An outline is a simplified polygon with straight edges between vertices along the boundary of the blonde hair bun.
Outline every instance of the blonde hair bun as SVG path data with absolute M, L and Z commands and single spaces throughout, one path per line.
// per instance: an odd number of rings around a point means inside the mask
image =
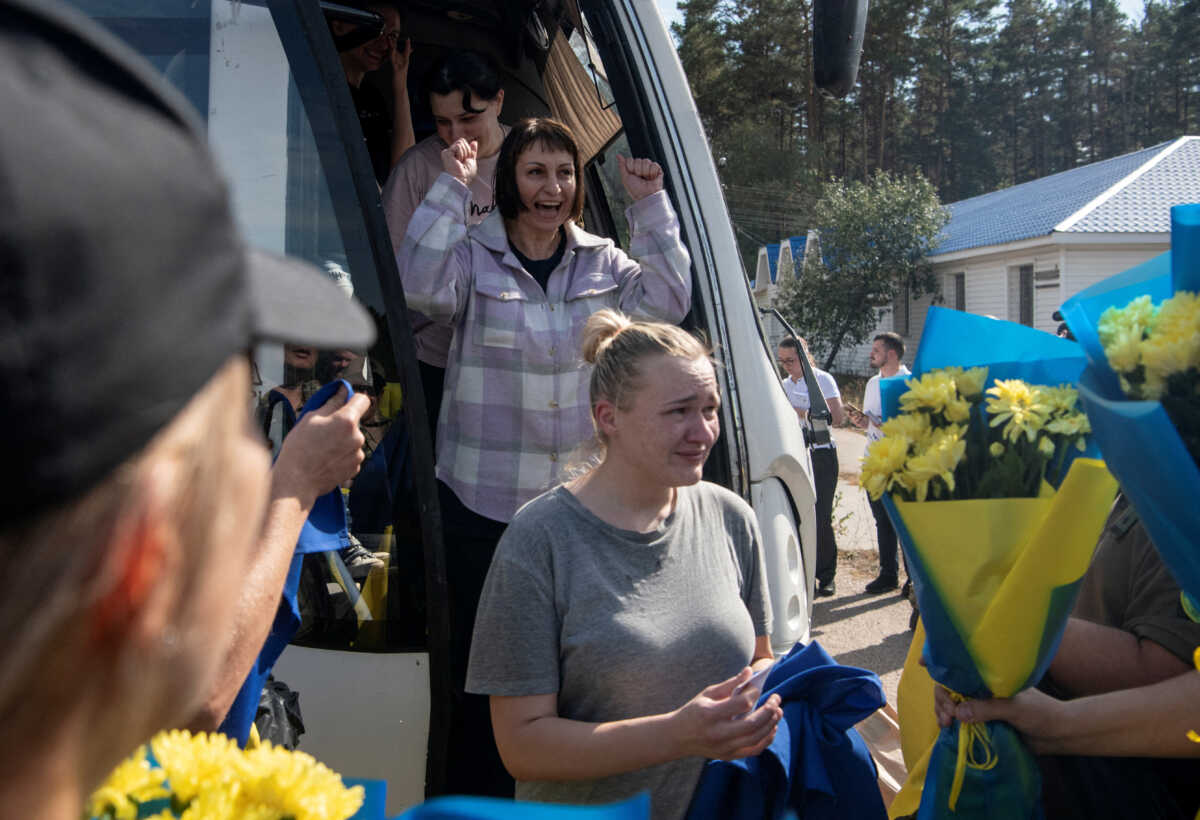
M 594 365 L 600 356 L 623 330 L 634 324 L 625 314 L 605 307 L 590 316 L 583 329 L 581 339 L 581 350 L 584 361 Z

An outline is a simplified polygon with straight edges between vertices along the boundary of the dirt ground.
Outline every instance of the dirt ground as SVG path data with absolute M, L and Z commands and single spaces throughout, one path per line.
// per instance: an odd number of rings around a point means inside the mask
M 866 595 L 862 588 L 877 576 L 878 566 L 876 553 L 862 550 L 840 550 L 836 580 L 837 594 L 831 598 L 819 598 L 814 601 L 812 637 L 841 663 L 871 670 L 880 676 L 889 702 L 894 706 L 900 673 L 913 634 L 907 627 L 913 606 L 896 592 L 880 595 Z
M 817 598 L 814 603 L 811 636 L 841 663 L 868 669 L 877 673 L 882 680 L 889 703 L 895 705 L 896 688 L 913 633 L 908 628 L 912 605 L 897 592 L 868 596 L 863 589 L 879 573 L 874 521 L 864 493 L 857 485 L 858 466 L 865 444 L 865 436 L 855 430 L 840 428 L 834 431 L 838 447 L 840 477 L 834 511 L 835 529 L 839 547 L 839 561 L 835 580 L 836 594 L 830 598 Z

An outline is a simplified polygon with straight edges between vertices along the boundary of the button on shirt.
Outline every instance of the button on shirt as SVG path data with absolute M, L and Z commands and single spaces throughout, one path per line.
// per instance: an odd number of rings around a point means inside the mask
M 879 426 L 882 422 L 882 410 L 880 384 L 880 374 L 876 373 L 869 379 L 864 389 L 863 406 L 863 412 L 869 419 L 867 435 L 868 441 L 872 442 L 882 438 L 883 434 Z M 909 376 L 912 372 L 901 363 L 895 377 Z
M 807 385 L 803 379 L 797 380 L 789 376 L 782 380 L 784 391 L 793 407 L 808 412 L 810 408 L 810 398 Z M 840 398 L 840 392 L 836 382 L 832 375 L 825 371 L 814 367 L 813 372 L 824 399 Z M 813 449 L 835 447 L 832 438 L 828 444 L 813 445 Z
M 588 389 L 590 369 L 580 358 L 580 333 L 588 317 L 606 306 L 642 317 L 677 323 L 687 314 L 691 298 L 690 257 L 680 241 L 678 221 L 664 191 L 646 197 L 629 207 L 631 259 L 608 239 L 589 234 L 568 222 L 563 258 L 542 289 L 511 251 L 501 215 L 494 211 L 478 225 L 468 228 L 465 218 L 469 192 L 457 179 L 442 173 L 411 220 L 397 260 L 409 306 L 453 327 L 437 443 L 437 476 L 453 489 L 465 506 L 486 517 L 506 523 L 520 506 L 557 482 L 567 454 L 593 436 Z

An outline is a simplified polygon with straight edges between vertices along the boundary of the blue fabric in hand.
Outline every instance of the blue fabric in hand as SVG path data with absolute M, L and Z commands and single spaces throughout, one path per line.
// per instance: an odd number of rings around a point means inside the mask
M 865 742 L 853 727 L 887 702 L 878 676 L 871 671 L 840 665 L 816 642 L 803 646 L 798 644 L 774 666 L 765 681 L 759 705 L 772 694 L 779 694 L 784 712 L 773 741 L 759 756 L 731 761 L 711 761 L 706 765 L 689 809 L 688 820 L 729 820 L 739 818 L 783 818 L 790 810 L 806 820 L 826 818 L 886 818 L 886 812 L 877 783 L 877 773 Z

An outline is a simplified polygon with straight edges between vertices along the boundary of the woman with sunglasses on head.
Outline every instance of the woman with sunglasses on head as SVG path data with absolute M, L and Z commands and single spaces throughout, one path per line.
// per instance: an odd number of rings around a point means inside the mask
M 708 349 L 681 328 L 660 323 L 633 322 L 615 311 L 601 310 L 588 321 L 582 341 L 584 359 L 593 366 L 590 382 L 591 414 L 601 455 L 595 468 L 530 502 L 516 514 L 500 543 L 483 592 L 476 623 L 467 689 L 490 696 L 494 730 L 502 757 L 517 781 L 517 798 L 544 802 L 595 803 L 616 801 L 649 789 L 654 819 L 684 816 L 706 758 L 731 759 L 759 754 L 771 741 L 782 712 L 776 694 L 755 710 L 759 690 L 746 684 L 753 671 L 771 665 L 770 614 L 758 527 L 752 509 L 731 491 L 702 480 L 703 465 L 719 433 L 719 388 Z

